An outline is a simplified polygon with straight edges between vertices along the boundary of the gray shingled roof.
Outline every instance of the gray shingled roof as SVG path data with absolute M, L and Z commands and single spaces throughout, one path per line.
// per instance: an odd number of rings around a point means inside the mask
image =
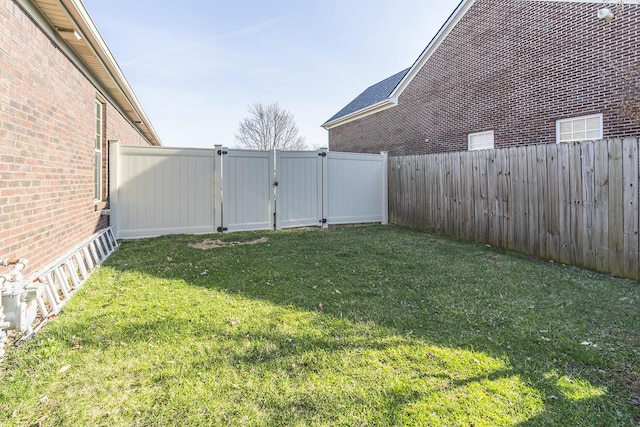
M 408 68 L 382 81 L 371 86 L 364 91 L 357 97 L 324 123 L 329 123 L 340 118 L 348 115 L 387 99 L 398 84 L 411 68 Z

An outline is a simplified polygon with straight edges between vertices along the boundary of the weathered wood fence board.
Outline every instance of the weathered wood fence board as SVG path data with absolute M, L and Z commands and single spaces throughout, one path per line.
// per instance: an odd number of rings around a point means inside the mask
M 558 201 L 558 230 L 563 233 L 570 228 L 571 222 L 571 195 L 570 191 L 571 187 L 570 176 L 570 158 L 569 154 L 572 147 L 568 144 L 562 144 L 558 146 Z M 559 234 L 559 257 L 558 261 L 565 264 L 569 264 L 572 262 L 571 253 L 572 246 L 567 239 L 561 239 Z
M 430 230 L 465 239 L 486 243 L 533 256 L 635 279 L 639 279 L 640 253 L 638 196 L 639 162 L 639 138 L 628 138 L 579 143 L 539 145 L 493 150 L 393 157 L 389 158 L 389 222 Z
M 622 203 L 623 193 L 622 185 L 617 185 L 614 183 L 621 183 L 623 178 L 622 149 L 622 141 L 614 141 L 610 144 L 609 151 L 609 207 L 608 211 L 609 237 L 610 269 L 613 274 L 618 275 L 623 274 L 623 222 L 623 208 Z
M 625 256 L 624 267 L 624 276 L 628 277 L 638 272 L 638 212 L 637 208 L 638 204 L 638 144 L 624 143 L 623 148 L 623 202 L 625 207 L 623 209 L 624 216 L 623 220 L 624 232 L 624 248 L 623 252 Z

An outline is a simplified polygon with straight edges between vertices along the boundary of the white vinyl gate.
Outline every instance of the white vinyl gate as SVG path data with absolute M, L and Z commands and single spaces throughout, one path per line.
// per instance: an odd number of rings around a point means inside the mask
M 323 157 L 324 152 L 294 151 L 278 151 L 276 158 L 276 175 L 274 184 L 277 197 L 277 204 L 275 214 L 276 229 L 284 228 L 322 225 L 323 211 Z
M 230 150 L 224 149 L 222 157 L 222 215 L 218 231 L 238 231 L 270 229 L 273 223 L 274 196 L 273 187 L 274 153 L 267 151 L 241 150 Z
M 117 238 L 139 238 L 170 234 L 201 234 L 213 232 L 276 229 L 295 227 L 367 222 L 387 223 L 387 153 L 377 155 L 315 151 L 264 151 L 229 149 L 218 146 L 214 149 L 199 149 L 155 147 L 134 147 L 122 146 L 116 141 L 110 143 L 110 199 L 111 223 Z

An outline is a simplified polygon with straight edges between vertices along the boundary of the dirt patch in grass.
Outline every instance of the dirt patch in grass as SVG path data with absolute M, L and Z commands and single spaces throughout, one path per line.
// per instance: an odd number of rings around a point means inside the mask
M 224 241 L 217 239 L 208 238 L 198 242 L 188 244 L 189 247 L 197 249 L 205 250 L 228 246 L 251 245 L 263 243 L 267 242 L 269 239 L 266 237 L 262 237 L 260 238 L 248 241 Z

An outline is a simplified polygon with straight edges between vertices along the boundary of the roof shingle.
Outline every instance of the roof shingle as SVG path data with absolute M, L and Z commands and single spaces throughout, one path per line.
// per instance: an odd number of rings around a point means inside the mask
M 411 68 L 408 68 L 373 85 L 368 88 L 328 120 L 324 123 L 326 124 L 348 115 L 354 113 L 384 100 L 388 98 L 398 84 Z

